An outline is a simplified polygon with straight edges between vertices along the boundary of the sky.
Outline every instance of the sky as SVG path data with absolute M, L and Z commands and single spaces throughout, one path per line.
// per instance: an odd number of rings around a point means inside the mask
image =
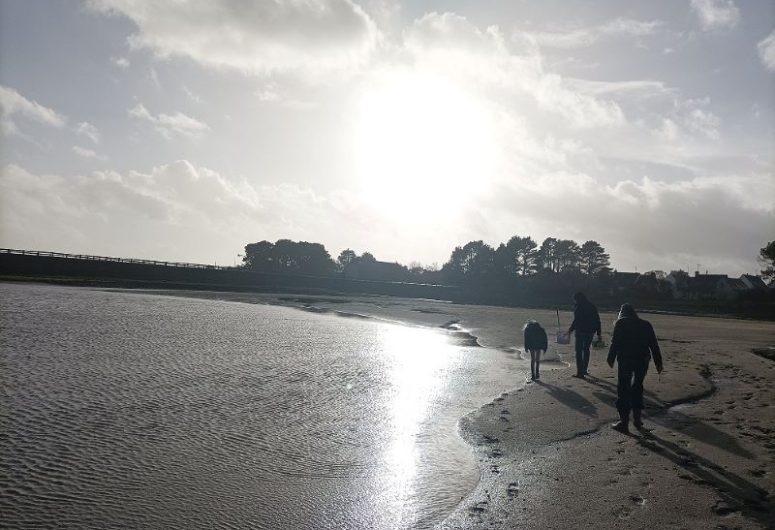
M 758 251 L 775 237 L 775 2 L 750 0 L 546 0 L 540 1 L 246 0 L 47 0 L 0 0 L 0 247 L 232 265 L 247 243 L 285 238 L 323 243 L 334 258 L 345 248 L 374 254 L 379 260 L 443 265 L 454 247 L 478 239 L 495 246 L 515 235 L 600 242 L 618 271 L 683 270 L 731 274 L 759 272 Z

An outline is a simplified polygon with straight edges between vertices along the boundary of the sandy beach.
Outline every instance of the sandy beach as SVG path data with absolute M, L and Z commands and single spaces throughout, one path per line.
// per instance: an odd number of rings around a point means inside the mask
M 493 400 L 460 420 L 460 433 L 478 455 L 481 478 L 477 486 L 438 527 L 443 528 L 772 528 L 775 523 L 775 473 L 775 389 L 775 362 L 752 352 L 756 349 L 768 350 L 775 341 L 775 322 L 698 317 L 642 314 L 654 325 L 663 353 L 665 370 L 659 377 L 652 366 L 645 382 L 646 394 L 645 431 L 625 436 L 609 428 L 617 418 L 615 407 L 616 373 L 604 363 L 607 349 L 593 350 L 588 379 L 572 379 L 573 345 L 550 344 L 549 361 L 542 368 L 541 381 L 514 380 L 514 389 L 493 395 Z M 426 326 L 446 326 L 466 330 L 480 345 L 497 349 L 507 356 L 521 356 L 521 326 L 529 317 L 539 320 L 553 336 L 557 326 L 555 311 L 451 304 L 445 302 L 384 297 L 310 297 L 221 293 L 169 292 L 165 294 L 287 305 L 342 316 L 356 315 Z M 609 343 L 616 313 L 601 312 L 604 339 Z M 571 313 L 559 312 L 563 328 L 570 324 Z
M 603 351 L 593 351 L 589 378 L 580 380 L 571 377 L 572 370 L 545 371 L 541 380 L 499 397 L 462 421 L 462 430 L 479 455 L 482 479 L 477 488 L 444 523 L 443 528 L 772 528 L 775 522 L 773 501 L 775 444 L 772 434 L 775 427 L 774 362 L 753 354 L 750 350 L 771 345 L 775 329 L 772 323 L 692 317 L 642 315 L 654 324 L 663 350 L 666 368 L 660 378 L 652 368 L 646 379 L 646 432 L 625 436 L 609 428 L 618 416 L 613 405 L 616 391 L 615 372 L 606 365 Z M 563 359 L 571 360 L 571 346 L 562 346 Z M 611 326 L 604 325 L 604 335 L 610 341 Z

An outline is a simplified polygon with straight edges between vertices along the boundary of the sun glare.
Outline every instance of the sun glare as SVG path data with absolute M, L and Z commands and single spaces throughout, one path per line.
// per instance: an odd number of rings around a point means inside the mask
M 481 188 L 492 171 L 494 150 L 492 129 L 487 111 L 476 99 L 460 87 L 443 78 L 416 74 L 395 74 L 379 82 L 364 94 L 361 101 L 356 143 L 356 162 L 364 192 L 373 205 L 387 213 L 416 220 L 443 215 Z

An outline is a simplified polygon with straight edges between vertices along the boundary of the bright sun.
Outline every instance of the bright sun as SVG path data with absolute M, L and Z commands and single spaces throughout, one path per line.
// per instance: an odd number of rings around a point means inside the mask
M 386 213 L 414 221 L 442 216 L 482 188 L 493 168 L 494 139 L 488 113 L 474 97 L 444 78 L 414 74 L 395 74 L 366 92 L 361 101 L 356 143 L 356 163 L 365 193 L 374 206 Z

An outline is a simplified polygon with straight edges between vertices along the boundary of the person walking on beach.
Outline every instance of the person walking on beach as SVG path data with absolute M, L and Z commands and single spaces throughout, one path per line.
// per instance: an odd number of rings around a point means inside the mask
M 595 332 L 599 341 L 601 337 L 601 324 L 599 314 L 597 309 L 586 297 L 582 292 L 576 292 L 573 297 L 575 305 L 574 308 L 574 319 L 568 330 L 569 334 L 575 331 L 575 347 L 577 372 L 575 377 L 582 378 L 588 374 L 588 368 L 590 353 L 590 348 Z
M 643 426 L 641 413 L 643 408 L 643 382 L 652 356 L 658 373 L 662 372 L 663 366 L 661 353 L 653 327 L 649 322 L 638 317 L 633 306 L 629 304 L 622 304 L 618 319 L 614 327 L 613 335 L 607 359 L 609 366 L 613 368 L 614 362 L 618 360 L 618 377 L 616 406 L 621 420 L 612 427 L 623 433 L 629 433 L 629 413 L 633 412 L 633 425 L 640 430 Z
M 531 359 L 531 380 L 538 380 L 540 377 L 540 361 L 541 353 L 547 351 L 548 347 L 548 340 L 546 332 L 542 326 L 537 322 L 533 320 L 529 320 L 524 327 L 524 347 L 525 351 L 530 353 Z

